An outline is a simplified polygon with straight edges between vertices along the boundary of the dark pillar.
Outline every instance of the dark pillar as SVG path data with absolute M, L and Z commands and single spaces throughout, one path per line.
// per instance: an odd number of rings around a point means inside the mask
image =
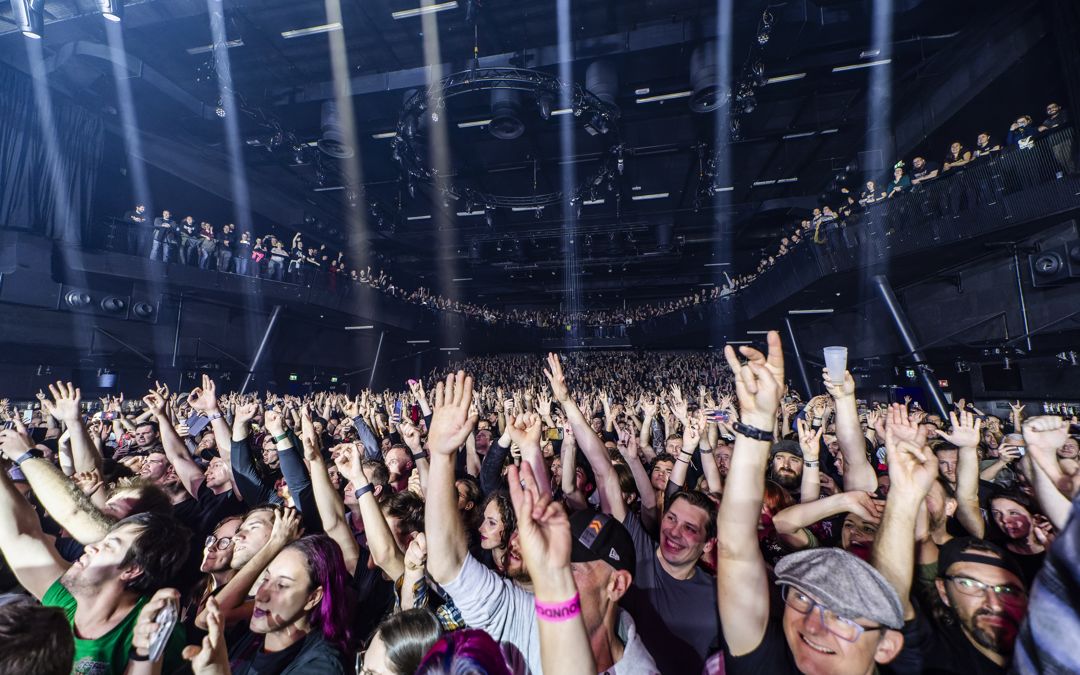
M 931 367 L 926 363 L 925 358 L 919 349 L 912 329 L 903 310 L 898 301 L 886 276 L 882 275 L 875 275 L 872 280 L 882 300 L 886 306 L 893 320 L 900 337 L 919 374 L 924 388 L 931 399 L 936 410 L 943 419 L 948 419 L 949 408 L 938 386 L 937 380 Z
M 792 349 L 803 387 L 802 395 L 805 401 L 809 401 L 814 396 L 813 391 L 804 360 L 802 356 L 790 317 L 784 319 L 788 334 L 788 339 Z

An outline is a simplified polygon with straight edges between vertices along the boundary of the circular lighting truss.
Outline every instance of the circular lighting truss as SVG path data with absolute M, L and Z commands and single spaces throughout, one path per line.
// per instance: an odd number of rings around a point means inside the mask
M 589 135 L 605 137 L 607 145 L 597 170 L 581 178 L 570 200 L 576 204 L 595 191 L 596 187 L 622 173 L 623 152 L 618 125 L 619 111 L 616 106 L 607 104 L 590 91 L 577 84 L 567 85 L 551 74 L 527 69 L 497 67 L 493 68 L 478 68 L 449 75 L 442 80 L 429 107 L 428 89 L 420 89 L 404 103 L 394 142 L 394 156 L 411 179 L 434 184 L 439 177 L 436 169 L 428 165 L 424 157 L 424 136 L 419 132 L 423 116 L 428 114 L 430 122 L 437 122 L 445 112 L 447 101 L 458 96 L 496 90 L 521 92 L 523 101 L 531 96 L 542 119 L 548 120 L 564 89 L 571 88 L 572 114 L 581 121 Z M 562 202 L 566 197 L 561 190 L 522 196 L 499 194 L 478 189 L 462 181 L 448 180 L 444 186 L 445 196 L 477 209 L 510 208 L 536 208 L 538 216 L 540 208 Z

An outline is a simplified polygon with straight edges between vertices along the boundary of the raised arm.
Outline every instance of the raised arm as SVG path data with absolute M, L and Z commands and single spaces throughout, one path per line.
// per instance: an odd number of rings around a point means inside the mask
M 623 456 L 633 476 L 640 501 L 640 515 L 643 526 L 650 532 L 654 532 L 658 521 L 656 493 L 652 486 L 650 478 L 642 463 L 640 453 L 641 451 L 637 436 L 631 434 L 625 447 L 619 446 Z
M 49 415 L 65 424 L 69 436 L 75 472 L 85 472 L 93 470 L 103 471 L 103 457 L 94 445 L 82 421 L 81 408 L 81 390 L 68 383 L 58 381 L 55 385 L 49 384 L 49 390 L 53 400 L 41 398 L 42 406 Z
M 859 491 L 838 493 L 812 502 L 802 502 L 782 510 L 773 517 L 773 523 L 778 534 L 787 546 L 796 550 L 808 547 L 812 541 L 804 530 L 815 523 L 839 514 L 851 512 L 869 522 L 876 524 L 880 522 L 882 506 L 873 500 L 871 493 Z
M 803 455 L 803 471 L 800 490 L 800 502 L 807 503 L 818 500 L 820 493 L 820 467 L 819 463 L 820 447 L 820 441 L 825 427 L 820 427 L 815 431 L 805 418 L 798 418 L 796 424 L 800 445 Z
M 230 479 L 232 476 L 231 452 L 228 451 L 231 446 L 231 430 L 228 422 L 225 418 L 218 401 L 215 382 L 205 373 L 202 377 L 202 386 L 193 390 L 188 397 L 188 404 L 195 410 L 206 416 L 209 420 L 219 455 L 229 469 Z M 239 490 L 234 490 L 235 497 L 240 501 L 241 497 Z
M 905 621 L 914 618 L 915 612 L 911 600 L 911 593 L 915 561 L 916 524 L 920 508 L 938 474 L 937 456 L 925 445 L 925 431 L 909 419 L 904 406 L 893 404 L 888 412 L 885 443 L 888 455 L 889 473 L 891 483 L 884 513 L 872 553 L 872 564 L 890 583 L 897 592 L 903 605 Z
M 541 423 L 540 416 L 535 413 L 522 413 L 508 420 L 508 429 L 512 440 L 521 449 L 522 459 L 531 465 L 540 467 L 533 473 L 540 489 L 543 494 L 551 494 L 550 477 L 547 472 L 543 459 L 540 440 L 541 432 Z
M 431 426 L 428 437 L 428 447 L 430 455 L 429 483 L 425 511 L 425 531 L 428 547 L 428 571 L 436 582 L 443 584 L 456 578 L 468 553 L 467 538 L 457 507 L 457 491 L 455 485 L 455 461 L 457 453 L 476 424 L 477 418 L 469 414 L 473 390 L 472 377 L 466 377 L 464 371 L 458 371 L 456 375 L 448 375 L 445 382 L 437 384 Z
M 955 412 L 950 412 L 951 431 L 947 433 L 939 431 L 935 434 L 958 447 L 958 459 L 956 471 L 957 481 L 956 491 L 957 505 L 956 517 L 971 535 L 980 538 L 984 537 L 986 524 L 981 511 L 978 492 L 979 478 L 979 466 L 978 445 L 980 436 L 981 422 L 970 412 L 961 410 L 959 418 Z
M 385 572 L 388 578 L 395 580 L 404 573 L 404 552 L 399 549 L 378 503 L 378 495 L 363 471 L 361 453 L 354 443 L 335 447 L 335 461 L 342 475 L 350 481 L 356 490 L 357 500 L 367 539 L 368 546 L 374 563 Z
M 867 457 L 865 441 L 860 424 L 855 396 L 855 384 L 850 372 L 845 371 L 840 381 L 831 380 L 827 369 L 823 369 L 823 383 L 835 403 L 835 423 L 837 439 L 845 460 L 844 482 L 846 489 L 873 492 L 877 490 L 877 477 Z
M 570 395 L 560 360 L 556 354 L 550 352 L 547 359 L 548 367 L 544 371 L 554 396 L 565 412 L 569 425 L 573 428 L 575 440 L 593 469 L 600 496 L 601 509 L 621 521 L 625 519 L 627 512 L 626 505 L 622 498 L 617 476 L 602 441 L 593 430 L 589 423 Z
M 1068 425 L 1062 418 L 1054 416 L 1031 417 L 1023 423 L 1023 434 L 1027 448 L 1034 461 L 1063 495 L 1072 500 L 1080 489 L 1080 474 L 1069 476 L 1064 473 L 1057 458 L 1057 452 L 1064 444 L 1068 437 Z
M 346 515 L 343 501 L 331 481 L 321 449 L 319 439 L 312 426 L 310 416 L 305 408 L 303 412 L 301 440 L 304 448 L 304 456 L 310 471 L 313 497 L 324 532 L 334 540 L 342 550 L 347 570 L 354 575 L 360 553 L 359 546 L 346 520 Z
M 509 478 L 511 497 L 517 517 L 520 546 L 523 560 L 533 578 L 536 605 L 560 605 L 567 610 L 557 618 L 548 619 L 538 611 L 537 621 L 542 665 L 545 672 L 572 675 L 594 675 L 596 667 L 589 638 L 581 612 L 581 604 L 570 565 L 572 543 L 570 522 L 564 508 L 538 487 L 530 464 L 525 461 L 520 472 L 511 466 Z
M 763 639 L 769 616 L 770 593 L 767 568 L 758 543 L 758 528 L 764 496 L 764 478 L 769 458 L 770 442 L 755 439 L 740 433 L 736 437 L 725 493 L 718 511 L 717 581 L 718 605 L 729 653 L 734 656 L 742 656 L 756 649 Z M 734 374 L 743 424 L 765 432 L 772 430 L 783 389 L 783 356 L 779 335 L 775 330 L 768 333 L 768 357 L 745 345 L 739 349 L 748 362 L 743 365 L 730 345 L 725 348 L 725 356 Z
M 0 471 L 0 513 L 4 514 L 0 519 L 0 550 L 21 585 L 40 600 L 49 588 L 64 572 L 69 567 L 43 532 L 37 515 L 29 501 L 16 489 L 5 471 Z M 22 458 L 29 450 L 28 438 L 16 429 L 0 430 L 0 451 L 7 457 Z
M 158 425 L 163 448 L 167 458 L 174 468 L 183 486 L 193 497 L 197 497 L 199 489 L 205 480 L 204 472 L 194 461 L 189 453 L 186 445 L 174 428 L 167 413 L 167 402 L 160 392 L 152 391 L 142 399 L 153 414 Z

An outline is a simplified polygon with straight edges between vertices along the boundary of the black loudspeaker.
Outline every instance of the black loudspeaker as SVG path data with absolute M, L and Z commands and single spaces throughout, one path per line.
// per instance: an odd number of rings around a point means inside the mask
M 1033 287 L 1047 287 L 1060 285 L 1069 280 L 1069 245 L 1059 245 L 1033 254 L 1029 254 L 1028 259 Z
M 1066 243 L 1064 246 L 1066 254 L 1066 262 L 1068 269 L 1068 273 L 1069 277 L 1075 279 L 1080 277 L 1080 238 Z

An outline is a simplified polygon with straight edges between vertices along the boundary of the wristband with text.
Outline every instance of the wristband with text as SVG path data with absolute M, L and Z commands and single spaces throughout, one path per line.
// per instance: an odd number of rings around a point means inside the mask
M 757 440 L 771 442 L 775 441 L 775 435 L 770 431 L 766 431 L 738 422 L 732 424 L 733 430 L 738 434 Z
M 33 453 L 28 451 L 20 456 L 13 461 L 17 466 L 21 466 L 24 462 L 35 457 Z
M 222 413 L 218 412 L 213 412 L 215 413 L 210 413 L 207 417 L 209 421 L 213 421 L 219 419 L 223 417 Z
M 811 468 L 815 468 L 819 466 L 819 460 L 804 460 L 804 467 Z
M 418 461 L 422 459 L 425 459 L 429 457 L 427 451 L 422 450 L 418 453 L 412 454 L 411 456 L 414 461 Z
M 286 433 L 281 433 L 283 434 L 273 436 L 275 443 L 279 443 L 284 441 L 288 439 L 288 434 Z
M 374 484 L 369 483 L 355 490 L 354 496 L 358 501 L 365 494 L 374 492 Z
M 547 603 L 536 600 L 535 605 L 537 617 L 541 620 L 551 622 L 563 622 L 577 617 L 581 612 L 581 606 L 579 594 L 575 594 L 571 599 L 560 603 Z

